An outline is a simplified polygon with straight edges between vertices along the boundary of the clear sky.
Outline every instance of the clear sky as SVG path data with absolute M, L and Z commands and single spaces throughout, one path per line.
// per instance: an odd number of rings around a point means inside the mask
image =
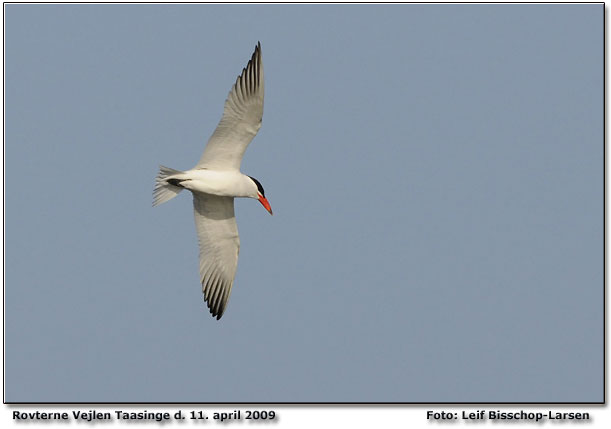
M 385 402 L 602 401 L 603 392 L 603 5 L 387 5 L 383 6 L 157 5 L 5 5 L 5 356 L 7 401 L 172 402 L 364 401 Z M 235 202 L 242 249 L 232 295 L 222 320 L 212 319 L 202 299 L 191 197 L 187 192 L 160 207 L 151 208 L 153 183 L 159 164 L 179 169 L 193 168 L 221 115 L 225 96 L 259 40 L 262 44 L 266 92 L 263 126 L 246 153 L 241 170 L 261 181 L 275 213 L 272 218 L 254 199 Z

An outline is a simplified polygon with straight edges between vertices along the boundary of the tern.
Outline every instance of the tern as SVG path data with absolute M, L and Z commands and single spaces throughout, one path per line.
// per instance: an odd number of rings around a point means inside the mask
M 199 245 L 199 271 L 204 299 L 213 317 L 220 319 L 225 311 L 231 292 L 237 267 L 240 243 L 234 211 L 234 197 L 256 198 L 269 213 L 273 214 L 262 185 L 256 178 L 241 174 L 240 167 L 244 152 L 261 127 L 264 101 L 264 84 L 260 41 L 256 46 L 251 58 L 234 83 L 225 102 L 223 116 L 207 144 L 201 158 L 195 167 L 184 172 L 161 166 L 157 175 L 153 195 L 153 207 L 161 204 L 175 197 L 185 188 L 193 194 L 194 215 Z

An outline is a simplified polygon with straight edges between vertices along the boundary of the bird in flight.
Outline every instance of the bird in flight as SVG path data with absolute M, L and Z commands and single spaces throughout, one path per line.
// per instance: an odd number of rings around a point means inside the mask
M 250 60 L 233 85 L 225 102 L 223 116 L 207 144 L 201 158 L 195 167 L 184 172 L 161 166 L 155 182 L 153 197 L 153 207 L 175 198 L 184 188 L 192 192 L 193 198 L 195 223 L 199 242 L 199 269 L 204 299 L 213 317 L 220 319 L 225 311 L 231 292 L 236 272 L 240 243 L 234 211 L 234 197 L 256 198 L 269 213 L 273 214 L 261 183 L 257 179 L 240 173 L 240 166 L 245 150 L 260 128 L 263 114 L 264 86 L 261 46 L 259 41 Z

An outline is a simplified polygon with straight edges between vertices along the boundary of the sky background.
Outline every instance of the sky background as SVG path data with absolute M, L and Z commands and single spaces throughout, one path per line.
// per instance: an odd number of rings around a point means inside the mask
M 603 5 L 274 5 L 12 5 L 5 5 L 5 400 L 11 402 L 362 402 L 602 402 L 603 398 Z M 211 317 L 202 299 L 191 197 L 187 192 L 153 210 L 152 190 L 159 163 L 178 169 L 193 168 L 221 116 L 225 96 L 259 40 L 262 44 L 266 91 L 263 126 L 246 153 L 241 170 L 261 181 L 275 213 L 272 218 L 254 199 L 235 202 L 242 249 L 229 307 L 219 322 Z

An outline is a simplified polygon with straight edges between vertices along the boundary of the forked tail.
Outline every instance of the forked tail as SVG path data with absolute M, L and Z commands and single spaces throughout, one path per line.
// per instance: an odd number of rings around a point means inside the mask
M 181 171 L 172 169 L 164 166 L 160 166 L 159 172 L 155 180 L 155 185 L 153 193 L 153 206 L 156 206 L 170 200 L 180 193 L 184 188 L 170 184 L 167 180 L 168 177 L 177 174 L 182 173 Z

